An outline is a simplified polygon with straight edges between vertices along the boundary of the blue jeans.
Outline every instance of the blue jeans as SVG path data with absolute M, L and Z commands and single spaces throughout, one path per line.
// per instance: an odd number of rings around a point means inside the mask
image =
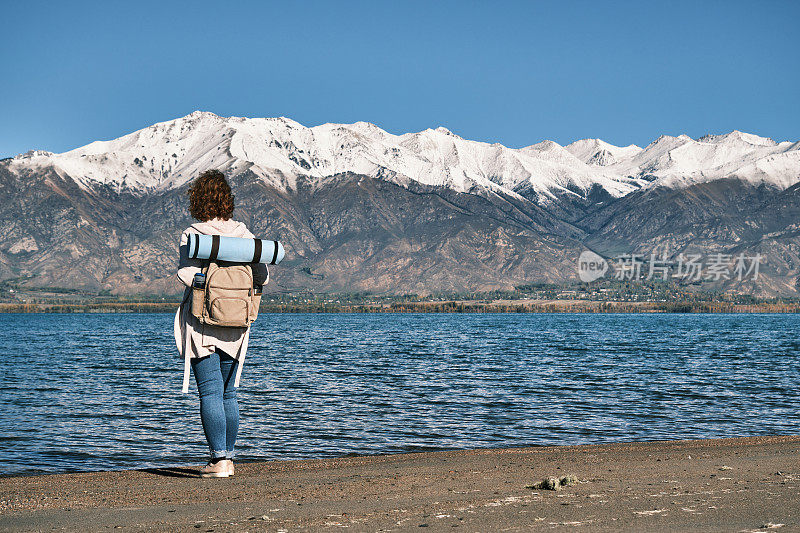
M 235 441 L 237 436 L 239 423 L 239 412 L 236 391 L 234 384 L 238 361 L 223 353 L 212 353 L 210 356 L 192 359 L 191 363 L 200 396 L 200 411 L 203 429 L 208 442 L 212 458 L 226 457 L 233 458 Z

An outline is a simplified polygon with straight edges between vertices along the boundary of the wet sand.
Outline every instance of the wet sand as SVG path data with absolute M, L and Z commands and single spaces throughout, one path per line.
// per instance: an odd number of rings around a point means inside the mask
M 339 531 L 509 531 L 560 530 L 597 531 L 800 531 L 800 436 L 731 439 L 453 451 L 294 461 L 276 461 L 237 464 L 236 476 L 226 479 L 200 479 L 195 467 L 0 478 L 0 531 Z M 527 488 L 546 477 L 575 475 L 579 481 L 558 491 Z

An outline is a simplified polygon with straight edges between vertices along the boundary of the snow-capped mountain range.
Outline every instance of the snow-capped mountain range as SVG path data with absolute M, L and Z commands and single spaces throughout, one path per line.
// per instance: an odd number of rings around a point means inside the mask
M 550 140 L 519 149 L 464 139 L 442 127 L 395 136 L 367 122 L 306 127 L 288 118 L 227 118 L 199 111 L 182 118 L 153 125 L 114 140 L 100 141 L 60 154 L 34 151 L 0 161 L 0 299 L 5 287 L 54 287 L 141 294 L 173 294 L 181 291 L 175 277 L 178 236 L 192 221 L 186 208 L 186 184 L 204 170 L 217 167 L 229 175 L 236 197 L 236 216 L 257 235 L 283 241 L 288 255 L 277 269 L 270 290 L 409 292 L 495 290 L 531 283 L 567 283 L 577 279 L 576 260 L 587 248 L 610 259 L 625 252 L 646 255 L 666 249 L 674 262 L 680 254 L 764 256 L 760 278 L 742 284 L 729 278 L 705 282 L 702 287 L 763 295 L 800 295 L 800 142 L 780 142 L 737 131 L 698 138 L 662 136 L 646 146 L 618 147 L 598 139 L 579 140 L 564 147 Z
M 60 154 L 34 150 L 11 159 L 8 167 L 11 171 L 51 166 L 83 186 L 104 183 L 119 191 L 157 192 L 179 187 L 207 168 L 218 168 L 233 176 L 248 169 L 267 183 L 283 191 L 295 189 L 299 175 L 321 185 L 328 177 L 347 172 L 383 179 L 404 186 L 412 182 L 432 186 L 443 186 L 458 192 L 492 191 L 533 199 L 542 205 L 562 197 L 584 198 L 599 186 L 615 199 L 644 188 L 679 187 L 728 177 L 785 190 L 800 179 L 800 142 L 781 142 L 737 131 L 694 139 L 687 136 L 662 136 L 643 148 L 633 145 L 621 148 L 597 139 L 580 140 L 566 146 L 546 141 L 519 149 L 465 139 L 442 127 L 400 135 L 391 134 L 370 123 L 330 124 L 306 127 L 288 118 L 221 117 L 209 112 L 196 111 L 182 118 L 156 124 L 110 141 L 100 141 Z

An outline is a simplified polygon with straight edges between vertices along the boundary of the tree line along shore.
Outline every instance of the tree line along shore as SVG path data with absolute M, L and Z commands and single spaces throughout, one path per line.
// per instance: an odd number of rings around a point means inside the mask
M 518 286 L 510 290 L 493 290 L 477 292 L 434 292 L 427 294 L 382 294 L 365 291 L 342 293 L 315 293 L 305 290 L 284 289 L 280 292 L 265 292 L 261 301 L 260 312 L 292 313 L 560 313 L 795 313 L 800 311 L 800 297 L 782 297 L 760 298 L 749 294 L 691 289 L 674 283 L 617 281 L 609 280 L 582 284 L 532 284 Z M 104 291 L 94 292 L 77 289 L 27 287 L 19 280 L 0 281 L 0 312 L 13 313 L 138 312 L 173 312 L 180 303 L 182 294 L 138 295 L 119 295 Z
M 568 300 L 505 302 L 453 301 L 435 302 L 405 302 L 356 304 L 315 302 L 275 303 L 262 304 L 259 311 L 263 313 L 796 313 L 800 312 L 800 302 L 763 302 L 759 303 L 705 302 L 633 302 L 607 301 L 603 302 Z M 121 301 L 113 302 L 98 302 L 68 303 L 0 303 L 0 313 L 160 313 L 173 311 L 179 306 L 179 301 L 151 302 Z

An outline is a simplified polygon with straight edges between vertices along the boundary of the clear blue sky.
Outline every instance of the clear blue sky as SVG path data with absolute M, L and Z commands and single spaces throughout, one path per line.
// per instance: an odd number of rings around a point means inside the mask
M 60 152 L 100 139 L 108 139 L 200 109 L 226 116 L 287 116 L 309 126 L 327 122 L 370 121 L 395 134 L 443 125 L 463 137 L 521 147 L 546 139 L 565 144 L 580 138 L 599 137 L 616 144 L 646 144 L 662 133 L 697 136 L 736 129 L 784 140 L 800 140 L 800 1 L 581 2 L 382 2 L 195 2 L 2 2 L 3 29 L 0 33 L 0 158 L 36 148 Z

